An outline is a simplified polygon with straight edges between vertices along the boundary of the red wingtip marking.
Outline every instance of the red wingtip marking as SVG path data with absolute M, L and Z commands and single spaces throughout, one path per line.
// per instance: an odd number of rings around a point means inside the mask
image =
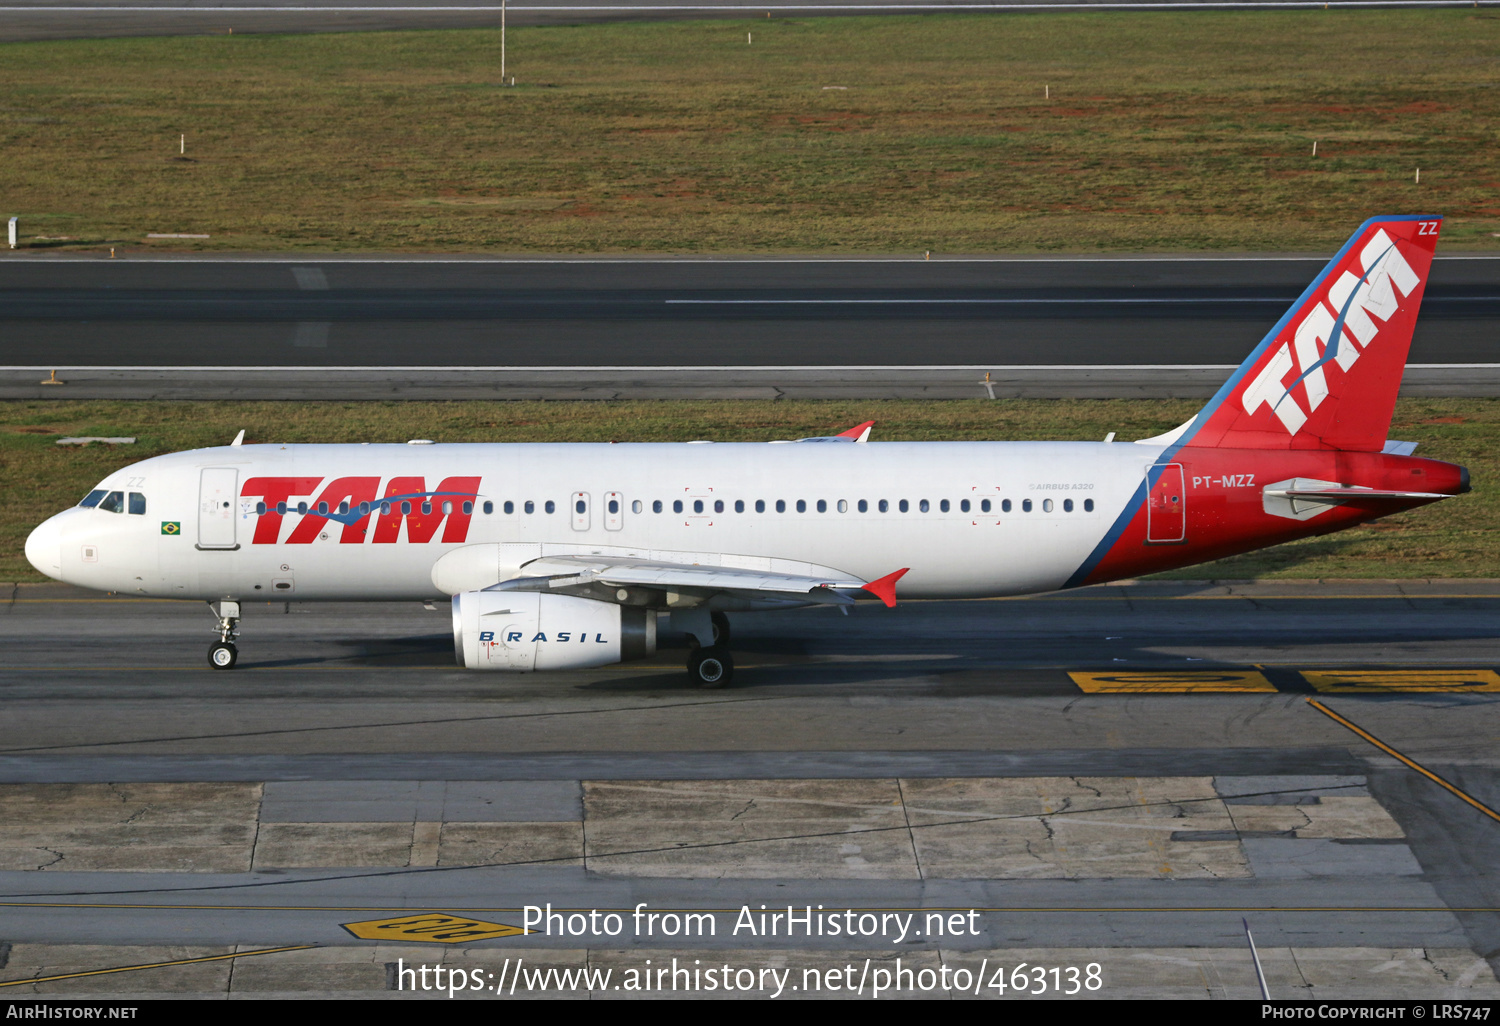
M 838 433 L 835 437 L 844 438 L 851 438 L 858 442 L 864 442 L 867 438 L 876 421 L 872 420 L 861 424 L 842 432 Z
M 897 605 L 895 591 L 896 582 L 908 572 L 910 568 L 903 568 L 866 584 L 862 589 L 878 597 L 888 608 L 893 608 Z

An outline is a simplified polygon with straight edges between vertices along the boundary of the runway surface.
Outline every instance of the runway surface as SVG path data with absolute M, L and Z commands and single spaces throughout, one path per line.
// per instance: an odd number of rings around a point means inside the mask
M 209 614 L 195 605 L 107 598 L 59 586 L 21 586 L 0 615 L 0 692 L 9 725 L 0 760 L 0 921 L 13 949 L 0 981 L 297 944 L 315 949 L 158 969 L 15 988 L 31 992 L 365 992 L 387 988 L 386 962 L 444 959 L 498 975 L 507 956 L 548 966 L 639 968 L 645 958 L 801 966 L 858 964 L 1098 963 L 1113 994 L 1253 997 L 1240 916 L 1249 918 L 1273 983 L 1289 996 L 1496 996 L 1500 944 L 1500 823 L 1312 706 L 1311 698 L 1479 803 L 1496 809 L 1500 582 L 1137 584 L 1031 599 L 735 617 L 736 686 L 723 692 L 688 688 L 677 638 L 646 662 L 584 673 L 486 677 L 454 669 L 447 608 L 413 604 L 247 606 L 240 668 L 226 675 L 206 668 Z M 714 936 L 498 936 L 442 947 L 388 923 L 362 941 L 356 925 L 434 910 L 500 927 L 520 925 L 525 904 L 574 909 L 699 909 L 716 916 Z M 974 932 L 907 937 L 769 937 L 730 932 L 741 905 L 977 910 Z
M 774 260 L 192 259 L 0 259 L 0 304 L 9 319 L 0 359 L 0 397 L 227 397 L 256 398 L 778 396 L 1206 396 L 1243 359 L 1322 266 L 1322 258 L 1191 258 L 1113 259 Z M 1412 350 L 1409 394 L 1490 395 L 1500 391 L 1500 258 L 1454 257 L 1436 261 Z M 67 391 L 37 386 L 57 368 Z

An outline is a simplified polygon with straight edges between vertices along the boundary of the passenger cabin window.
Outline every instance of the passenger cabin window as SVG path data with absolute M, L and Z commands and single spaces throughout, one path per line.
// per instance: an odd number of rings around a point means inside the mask
M 715 500 L 714 505 L 714 512 L 719 513 L 723 513 L 725 509 L 723 500 Z
M 1094 499 L 1084 499 L 1084 508 L 1085 512 L 1092 512 L 1094 509 Z
M 704 513 L 704 504 L 703 500 L 694 500 L 693 505 L 693 511 L 696 513 Z
M 673 513 L 682 513 L 684 510 L 684 505 L 682 500 L 674 500 L 673 505 Z
M 882 499 L 878 501 L 878 511 L 882 513 L 888 512 L 889 508 L 889 504 L 888 500 Z
M 658 513 L 663 512 L 663 502 L 660 500 L 654 500 L 652 506 L 653 512 Z
M 551 500 L 547 500 L 544 504 L 544 512 L 548 514 L 553 514 L 556 510 L 556 506 L 555 502 Z
M 144 494 L 136 492 L 129 492 L 129 505 L 128 510 L 131 515 L 144 515 L 146 512 L 146 498 Z
M 736 500 L 735 502 L 734 509 L 736 513 L 741 513 L 745 512 L 745 504 L 744 500 Z
M 1033 502 L 1030 498 L 1022 500 L 1022 508 L 1023 512 L 1031 512 L 1033 507 Z
M 108 493 L 99 503 L 98 508 L 105 511 L 115 513 L 119 513 L 123 512 L 124 504 L 124 493 L 119 491 L 114 491 Z
M 514 502 L 509 500 L 503 503 L 502 510 L 507 515 L 513 515 L 515 511 L 515 507 Z
M 267 506 L 264 500 L 256 503 L 256 511 L 257 515 L 264 515 L 267 511 Z
M 644 508 L 641 500 L 634 500 L 632 503 L 632 509 L 633 513 L 640 514 Z
M 1043 500 L 1042 506 L 1043 512 L 1052 512 L 1054 507 L 1053 500 L 1049 498 Z
M 494 508 L 494 503 L 491 501 L 485 501 L 482 506 L 483 514 L 488 515 L 493 514 Z
M 575 512 L 579 514 L 584 514 L 587 510 L 586 502 L 580 498 L 575 504 Z M 611 510 L 611 512 L 617 512 L 617 508 L 616 510 Z
M 400 511 L 403 516 L 410 515 L 412 511 L 412 506 L 410 501 L 402 501 L 400 507 Z M 299 505 L 299 512 L 305 512 L 305 503 Z
M 327 502 L 318 502 L 316 509 L 318 514 L 323 515 L 327 514 L 329 508 Z
M 929 512 L 930 507 L 928 500 L 924 499 L 919 501 L 919 511 L 924 513 Z
M 535 510 L 535 503 L 531 500 L 526 500 L 523 505 L 524 513 L 528 515 L 534 514 Z
M 361 502 L 358 507 L 360 515 L 363 517 L 368 516 L 372 511 L 371 503 L 367 502 Z
M 79 507 L 91 508 L 96 507 L 104 497 L 106 495 L 106 491 L 102 489 L 96 489 L 87 494 L 79 503 Z
M 607 511 L 611 514 L 618 514 L 620 511 L 620 502 L 616 499 L 610 499 L 607 504 Z M 579 505 L 581 506 L 584 504 L 580 502 Z M 584 512 L 580 508 L 579 512 Z
M 899 501 L 898 507 L 900 512 L 904 513 L 909 512 L 910 507 L 909 500 L 903 499 Z
M 1002 511 L 1007 513 L 1012 511 L 1012 501 L 1009 499 L 1003 499 L 1001 505 Z M 986 509 L 989 509 L 988 504 L 986 504 Z
M 796 501 L 796 511 L 799 513 L 805 513 L 807 508 L 806 501 L 800 499 Z
M 950 501 L 946 499 L 940 501 L 940 511 L 946 513 L 950 511 Z
M 754 508 L 756 513 L 764 513 L 766 509 L 766 505 L 765 500 L 756 500 Z
M 992 509 L 992 503 L 990 499 L 982 499 L 980 505 L 981 512 L 990 513 Z M 1003 506 L 1003 507 L 1007 512 L 1009 508 L 1008 503 Z
M 837 507 L 838 512 L 845 513 L 848 511 L 848 504 L 847 500 L 840 499 L 842 500 L 838 500 Z
M 1072 512 L 1074 508 L 1074 501 L 1070 498 L 1063 500 L 1063 508 L 1064 512 Z
M 863 499 L 858 500 L 857 506 L 858 512 L 863 513 L 868 512 L 868 501 Z
M 817 512 L 822 513 L 827 512 L 827 504 L 826 500 L 819 499 L 821 500 L 817 500 L 816 506 Z
M 966 499 L 960 501 L 960 511 L 966 513 L 970 512 L 971 508 L 970 500 Z

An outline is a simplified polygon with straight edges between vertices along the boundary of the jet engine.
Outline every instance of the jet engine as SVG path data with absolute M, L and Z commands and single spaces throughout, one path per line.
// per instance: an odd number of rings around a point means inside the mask
M 452 602 L 455 648 L 458 665 L 471 669 L 519 672 L 591 668 L 651 656 L 656 650 L 657 630 L 656 611 L 571 596 L 514 591 L 472 591 L 454 595 Z

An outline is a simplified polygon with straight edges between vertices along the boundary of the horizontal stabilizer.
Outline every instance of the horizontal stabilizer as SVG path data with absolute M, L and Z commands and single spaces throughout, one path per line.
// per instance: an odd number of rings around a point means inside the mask
M 1351 503 L 1361 506 L 1391 506 L 1397 509 L 1452 497 L 1445 493 L 1376 489 L 1305 478 L 1294 478 L 1267 484 L 1262 490 L 1262 505 L 1266 514 L 1296 520 L 1307 520 L 1340 506 Z
M 1339 502 L 1354 501 L 1397 501 L 1446 499 L 1453 496 L 1441 493 L 1383 490 L 1355 487 L 1324 489 L 1269 489 L 1264 492 L 1266 496 Z

